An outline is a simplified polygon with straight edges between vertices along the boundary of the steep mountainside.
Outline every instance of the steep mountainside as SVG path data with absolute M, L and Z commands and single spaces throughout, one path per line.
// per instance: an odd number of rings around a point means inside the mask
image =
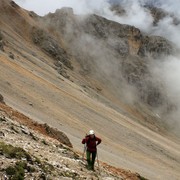
M 6 105 L 1 104 L 1 130 L 4 135 L 1 140 L 23 148 L 25 138 L 33 147 L 44 143 L 28 140 L 33 137 L 22 133 L 23 127 L 13 120 L 21 121 L 22 117 L 28 117 L 26 122 L 37 121 L 37 128 L 39 123 L 48 125 L 40 125 L 41 128 L 56 129 L 66 134 L 74 150 L 68 150 L 68 156 L 74 151 L 83 152 L 81 140 L 90 129 L 94 129 L 97 135 L 103 139 L 102 144 L 98 146 L 98 153 L 100 161 L 105 162 L 118 168 L 124 168 L 142 175 L 150 179 L 179 179 L 180 150 L 179 139 L 172 133 L 164 122 L 164 115 L 176 108 L 164 91 L 163 84 L 152 77 L 148 67 L 152 63 L 154 58 L 174 53 L 175 49 L 171 42 L 161 37 L 146 35 L 135 27 L 114 22 L 96 15 L 81 16 L 74 14 L 71 8 L 63 8 L 41 18 L 33 12 L 26 11 L 10 0 L 0 0 L 0 78 L 0 101 L 4 101 Z M 51 139 L 41 134 L 36 134 L 45 144 L 41 146 L 43 151 L 47 152 L 48 159 L 47 163 L 53 165 L 55 176 L 61 168 L 62 175 L 67 173 L 74 177 L 74 171 L 70 171 L 79 163 L 70 158 L 70 169 L 65 169 L 64 165 L 56 167 L 50 159 L 52 154 L 48 152 L 48 148 L 58 156 L 57 150 L 54 146 L 59 146 L 57 141 L 51 144 Z M 119 173 L 119 179 L 128 179 L 128 174 L 123 177 L 120 170 L 109 166 L 111 172 L 103 170 L 104 176 L 113 179 L 117 174 L 110 174 L 114 171 Z M 78 170 L 77 177 L 82 179 L 91 175 L 96 179 L 100 177 L 85 170 L 83 164 L 77 167 L 82 168 L 82 172 Z M 162 114 L 157 114 L 155 110 L 163 105 Z M 36 133 L 32 127 L 25 124 L 32 134 Z M 14 119 L 14 111 L 22 115 Z M 43 171 L 42 166 L 34 165 L 39 171 Z M 43 157 L 34 150 L 35 156 Z M 15 131 L 7 125 L 12 123 Z M 6 160 L 5 158 L 3 167 L 7 168 Z M 59 157 L 58 163 L 65 157 Z M 4 153 L 1 153 L 0 157 L 4 158 Z M 34 173 L 38 176 L 44 174 Z M 4 116 L 7 107 L 8 111 Z M 64 152 L 64 145 L 61 150 Z M 30 163 L 26 162 L 29 168 Z M 30 151 L 26 147 L 26 152 Z M 139 175 L 135 177 L 140 179 Z M 12 136 L 13 132 L 15 141 Z
M 166 93 L 163 89 L 163 84 L 153 78 L 151 72 L 149 71 L 149 67 L 153 60 L 164 56 L 171 55 L 175 50 L 173 44 L 164 38 L 157 36 L 147 36 L 138 29 L 132 26 L 120 24 L 106 19 L 97 15 L 81 16 L 74 15 L 72 8 L 63 8 L 53 13 L 51 13 L 41 19 L 41 22 L 46 25 L 49 30 L 54 31 L 63 39 L 69 51 L 75 58 L 80 68 L 75 67 L 74 72 L 82 74 L 88 81 L 90 87 L 94 88 L 93 80 L 96 79 L 96 84 L 98 87 L 100 95 L 101 94 L 111 101 L 117 100 L 117 105 L 119 98 L 127 104 L 145 104 L 146 107 L 154 109 L 152 108 L 164 107 L 163 113 L 161 115 L 168 113 L 168 110 L 172 103 L 170 99 L 167 99 Z M 131 95 L 131 98 L 126 97 L 127 89 Z M 110 91 L 111 99 L 106 91 Z
M 0 135 L 0 154 L 1 160 L 0 173 L 0 177 L 2 180 L 7 179 L 49 179 L 53 180 L 64 179 L 68 180 L 73 179 L 100 179 L 104 180 L 108 179 L 112 180 L 125 179 L 137 180 L 143 178 L 139 174 L 128 171 L 121 169 L 115 168 L 111 166 L 101 162 L 99 167 L 96 163 L 96 168 L 97 172 L 93 172 L 89 171 L 85 168 L 85 159 L 83 160 L 81 155 L 73 151 L 72 146 L 68 138 L 63 133 L 56 130 L 50 127 L 46 124 L 38 124 L 22 114 L 16 111 L 4 104 L 0 102 L 0 122 L 1 126 Z

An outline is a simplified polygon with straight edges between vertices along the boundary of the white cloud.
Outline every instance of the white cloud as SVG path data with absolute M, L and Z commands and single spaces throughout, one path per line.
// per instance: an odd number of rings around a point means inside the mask
M 121 23 L 126 24 L 132 25 L 144 31 L 148 32 L 153 23 L 153 19 L 150 13 L 147 9 L 143 8 L 140 2 L 136 0 L 133 1 L 131 0 L 127 1 L 123 1 L 122 5 L 126 12 L 126 14 L 121 17 L 119 17 L 118 16 L 117 21 Z
M 84 14 L 88 13 L 99 12 L 104 13 L 105 9 L 109 6 L 109 3 L 105 0 L 83 0 L 37 0 L 15 0 L 15 2 L 19 4 L 22 7 L 28 10 L 30 10 L 34 11 L 38 14 L 40 15 L 44 15 L 50 12 L 54 12 L 57 9 L 59 9 L 63 7 L 72 7 L 77 14 Z

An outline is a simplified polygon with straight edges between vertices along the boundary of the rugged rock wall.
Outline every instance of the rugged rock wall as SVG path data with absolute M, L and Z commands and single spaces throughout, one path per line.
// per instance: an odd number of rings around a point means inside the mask
M 108 76 L 113 76 L 114 78 L 110 80 L 110 82 L 114 81 L 122 86 L 122 77 L 129 84 L 136 87 L 138 96 L 143 102 L 156 107 L 165 103 L 165 105 L 167 100 L 165 97 L 163 90 L 162 85 L 152 79 L 148 66 L 152 59 L 172 54 L 173 52 L 173 44 L 162 37 L 145 35 L 138 29 L 132 26 L 120 24 L 106 19 L 97 15 L 81 16 L 74 15 L 72 9 L 68 8 L 64 8 L 56 11 L 53 15 L 52 13 L 44 17 L 41 21 L 47 22 L 48 26 L 54 29 L 59 33 L 66 43 L 67 46 L 80 65 L 85 75 L 95 74 L 101 80 Z M 113 6 L 113 10 L 117 11 L 117 9 Z M 108 65 L 105 70 L 104 64 Z

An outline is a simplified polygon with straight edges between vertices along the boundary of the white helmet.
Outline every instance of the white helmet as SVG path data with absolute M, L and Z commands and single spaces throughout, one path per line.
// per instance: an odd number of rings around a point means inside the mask
M 94 130 L 90 130 L 89 133 L 89 135 L 94 135 L 94 133 L 95 135 Z

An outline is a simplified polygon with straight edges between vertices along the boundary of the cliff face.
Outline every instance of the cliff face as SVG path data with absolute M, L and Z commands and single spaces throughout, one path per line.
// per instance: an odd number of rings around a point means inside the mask
M 151 59 L 156 59 L 163 56 L 170 55 L 173 53 L 173 45 L 167 40 L 161 37 L 155 36 L 147 36 L 138 29 L 132 26 L 120 24 L 106 19 L 97 15 L 79 16 L 73 14 L 73 10 L 69 8 L 65 8 L 58 10 L 53 14 L 51 13 L 40 20 L 47 23 L 47 27 L 56 30 L 62 37 L 66 45 L 81 67 L 81 73 L 91 76 L 93 74 L 94 78 L 98 78 L 101 83 L 105 79 L 110 82 L 117 84 L 122 87 L 124 86 L 122 82 L 125 82 L 135 87 L 138 92 L 139 100 L 153 107 L 156 107 L 167 104 L 168 99 L 166 99 L 163 91 L 162 84 L 159 84 L 152 79 L 148 67 L 151 62 Z M 106 64 L 105 68 L 103 64 Z

